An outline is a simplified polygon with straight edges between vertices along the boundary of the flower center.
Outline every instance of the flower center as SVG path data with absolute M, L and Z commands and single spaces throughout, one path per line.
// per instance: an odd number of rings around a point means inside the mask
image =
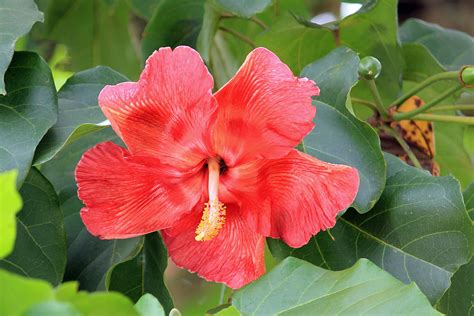
M 222 166 L 226 166 L 219 157 L 215 157 L 208 160 L 208 170 L 209 174 L 208 179 L 208 185 L 209 199 L 208 203 L 205 203 L 201 221 L 196 229 L 195 234 L 196 232 L 195 240 L 200 241 L 207 241 L 212 239 L 217 236 L 225 221 L 225 217 L 226 209 L 225 205 L 218 200 L 219 176 L 221 172 Z

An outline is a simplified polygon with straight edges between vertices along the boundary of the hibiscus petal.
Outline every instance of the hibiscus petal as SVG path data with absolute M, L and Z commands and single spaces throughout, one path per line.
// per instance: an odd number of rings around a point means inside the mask
M 312 103 L 311 97 L 319 94 L 319 90 L 314 82 L 305 78 L 299 79 L 294 76 L 291 71 L 275 54 L 264 48 L 257 48 L 249 54 L 246 60 L 235 76 L 214 95 L 219 103 L 218 117 L 213 134 L 215 149 L 230 167 L 257 158 L 278 158 L 284 156 L 308 134 L 314 126 L 313 121 L 316 111 Z
M 284 157 L 272 160 L 262 159 L 229 170 L 222 180 L 227 190 L 232 191 L 232 195 L 240 199 L 246 220 L 262 235 L 282 239 L 291 247 L 297 248 L 306 244 L 313 235 L 320 231 L 334 226 L 338 213 L 350 206 L 356 196 L 359 185 L 358 171 L 354 168 L 347 166 L 330 164 L 294 150 Z
M 75 175 L 78 186 L 78 196 L 84 203 L 86 207 L 81 210 L 81 216 L 83 221 L 90 233 L 103 239 L 110 239 L 127 238 L 144 234 L 169 227 L 184 214 L 191 211 L 201 197 L 203 172 L 192 175 L 180 173 L 173 168 L 160 164 L 158 159 L 130 156 L 127 150 L 111 142 L 106 142 L 93 147 L 84 154 L 76 168 Z
M 161 48 L 150 56 L 146 62 L 146 66 L 137 83 L 127 82 L 112 86 L 106 86 L 99 95 L 99 105 L 117 133 L 123 140 L 132 154 L 157 157 L 164 163 L 185 167 L 197 165 L 210 151 L 211 145 L 210 136 L 211 126 L 215 119 L 217 105 L 212 95 L 213 79 L 198 53 L 192 48 L 181 46 L 173 50 L 169 48 Z
M 229 287 L 237 289 L 255 280 L 265 272 L 264 255 L 265 238 L 253 231 L 251 227 L 247 226 L 236 205 L 227 205 L 227 212 L 225 224 L 217 236 L 209 241 L 195 241 L 195 230 L 201 219 L 202 209 L 197 208 L 190 214 L 185 216 L 170 229 L 163 230 L 162 234 L 170 256 L 175 264 L 192 272 L 196 272 L 202 277 L 209 281 L 225 283 Z

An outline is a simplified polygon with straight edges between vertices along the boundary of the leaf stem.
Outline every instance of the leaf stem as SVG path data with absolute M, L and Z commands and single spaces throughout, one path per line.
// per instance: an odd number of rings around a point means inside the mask
M 384 125 L 381 125 L 382 128 L 386 133 L 395 138 L 407 155 L 412 162 L 415 167 L 422 169 L 422 167 L 416 156 L 411 149 L 404 139 L 399 135 L 397 131 L 388 126 Z
M 221 287 L 219 299 L 219 305 L 220 305 L 224 304 L 225 294 L 225 292 L 227 288 L 225 284 L 222 284 Z
M 376 85 L 375 81 L 373 80 L 366 80 L 367 83 L 374 98 L 375 103 L 374 104 L 376 108 L 380 115 L 384 118 L 388 118 L 388 113 L 384 106 Z
M 474 117 L 464 116 L 447 115 L 431 114 L 419 114 L 411 118 L 414 120 L 422 121 L 443 122 L 447 122 L 463 124 L 470 125 L 474 125 Z
M 443 93 L 441 94 L 431 101 L 420 107 L 412 111 L 400 113 L 394 113 L 392 117 L 393 117 L 393 119 L 397 121 L 407 119 L 409 119 L 420 113 L 424 112 L 440 102 L 462 88 L 459 84 L 447 90 Z
M 356 103 L 364 105 L 372 109 L 373 111 L 378 112 L 377 107 L 374 103 L 363 99 L 355 98 L 351 98 L 351 101 L 354 103 Z
M 448 72 L 444 72 L 436 74 L 430 77 L 429 77 L 416 86 L 411 89 L 405 93 L 393 102 L 392 105 L 399 106 L 406 100 L 417 93 L 433 83 L 442 80 L 458 80 L 459 71 L 450 71 Z
M 267 30 L 268 28 L 268 26 L 261 20 L 254 16 L 247 18 L 241 17 L 233 14 L 227 13 L 221 13 L 220 18 L 223 19 L 234 19 L 232 18 L 239 19 L 248 20 L 253 22 L 263 29 L 263 30 Z
M 474 104 L 455 104 L 453 105 L 448 105 L 440 106 L 436 106 L 426 111 L 427 113 L 431 112 L 435 112 L 451 110 L 474 110 Z
M 228 33 L 234 36 L 239 39 L 248 44 L 253 48 L 256 48 L 257 46 L 251 39 L 244 35 L 238 32 L 228 28 L 220 26 L 219 29 L 220 30 L 224 32 Z

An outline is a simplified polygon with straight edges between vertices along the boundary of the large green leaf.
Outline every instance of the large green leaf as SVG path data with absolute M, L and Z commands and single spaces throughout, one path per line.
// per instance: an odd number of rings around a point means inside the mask
M 469 35 L 459 31 L 443 28 L 438 25 L 415 19 L 409 19 L 400 27 L 400 37 L 403 43 L 417 43 L 426 47 L 442 65 L 448 69 L 453 70 L 459 69 L 462 65 L 474 64 L 474 39 Z
M 0 269 L 0 290 L 1 296 L 0 311 L 0 315 L 21 316 L 33 305 L 43 301 L 54 299 L 54 294 L 51 285 L 43 280 L 39 280 L 22 277 Z
M 36 168 L 32 168 L 20 191 L 24 204 L 22 209 L 17 216 L 17 238 L 13 252 L 7 257 L 0 261 L 0 267 L 19 274 L 34 278 L 40 278 L 55 284 L 61 283 L 66 263 L 66 244 L 63 221 L 63 216 L 59 207 L 59 202 L 53 187 L 48 181 Z
M 244 17 L 250 17 L 265 10 L 272 2 L 271 0 L 215 0 L 216 3 L 225 11 Z
M 129 299 L 118 293 L 108 292 L 88 293 L 83 291 L 77 292 L 77 283 L 71 282 L 62 284 L 55 290 L 46 282 L 39 280 L 27 278 L 10 273 L 6 271 L 0 270 L 0 293 L 2 293 L 2 298 L 0 306 L 0 315 L 17 316 L 42 316 L 46 315 L 51 316 L 96 316 L 100 315 L 129 316 L 144 316 L 147 314 L 140 314 Z
M 309 65 L 303 69 L 301 76 L 308 77 L 317 83 L 322 93 L 317 99 L 316 105 L 317 111 L 315 122 L 316 127 L 305 139 L 305 146 L 308 153 L 328 162 L 349 165 L 358 169 L 360 177 L 360 188 L 353 205 L 359 212 L 364 213 L 370 210 L 379 198 L 384 188 L 386 168 L 380 147 L 380 143 L 377 133 L 366 123 L 361 121 L 350 113 L 345 106 L 348 93 L 352 87 L 358 80 L 357 72 L 359 59 L 356 53 L 345 47 L 340 47 L 321 59 Z
M 377 80 L 377 84 L 382 98 L 387 104 L 397 96 L 401 87 L 401 81 L 403 62 L 398 36 L 397 0 L 370 0 L 360 9 L 358 13 L 351 15 L 340 22 L 340 42 L 356 51 L 363 57 L 370 55 L 379 59 L 382 64 L 382 72 Z M 365 82 L 361 81 L 357 86 L 353 94 L 359 97 L 367 99 L 373 99 Z
M 0 173 L 0 206 L 1 204 L 0 213 L 0 259 L 10 254 L 14 247 L 16 236 L 16 213 L 22 208 L 22 200 L 16 188 L 16 184 L 17 170 L 12 170 L 6 172 Z
M 134 48 L 128 27 L 129 13 L 129 7 L 126 1 L 114 1 L 109 5 L 106 1 L 92 0 L 53 0 L 50 5 L 46 17 L 47 28 L 49 32 L 48 38 L 67 45 L 72 65 L 75 70 L 81 70 L 99 65 L 107 65 L 134 79 L 138 76 L 140 68 L 138 53 Z
M 255 282 L 245 287 L 234 294 L 232 304 L 241 312 L 246 315 L 312 315 L 316 313 L 322 315 L 386 315 L 387 313 L 397 315 L 440 315 L 432 307 L 415 284 L 406 285 L 392 277 L 369 261 L 361 258 L 352 267 L 342 271 L 329 271 L 295 258 L 287 258 L 272 271 Z
M 0 96 L 0 170 L 18 169 L 17 185 L 20 187 L 28 173 L 36 147 L 47 131 L 57 121 L 57 98 L 53 80 L 49 67 L 37 54 L 28 52 L 20 52 L 15 54 L 11 63 L 5 75 L 7 96 Z
M 4 95 L 7 91 L 5 90 L 4 75 L 12 58 L 16 41 L 30 30 L 34 23 L 39 21 L 43 22 L 43 14 L 38 9 L 34 1 L 32 0 L 2 0 L 0 3 L 0 19 L 1 23 L 0 42 L 0 95 Z
M 145 236 L 145 242 L 140 254 L 131 260 L 117 265 L 112 271 L 109 276 L 108 289 L 113 291 L 117 291 L 123 293 L 129 297 L 135 302 L 146 293 L 150 293 L 157 297 L 168 314 L 173 307 L 173 302 L 168 292 L 164 283 L 163 275 L 167 266 L 167 251 L 158 233 L 152 233 Z
M 141 46 L 143 57 L 148 57 L 153 51 L 165 46 L 175 47 L 181 45 L 196 47 L 197 38 L 201 28 L 204 12 L 204 0 L 162 0 L 156 9 L 150 21 L 145 29 Z
M 463 137 L 467 128 L 466 126 L 458 125 L 447 123 L 436 122 L 434 125 L 436 152 L 435 159 L 438 163 L 441 171 L 441 175 L 454 175 L 461 183 L 464 188 L 473 179 L 474 171 L 474 162 L 470 157 L 464 146 Z M 405 61 L 405 65 L 403 71 L 404 82 L 403 87 L 405 91 L 420 82 L 435 74 L 445 71 L 445 70 L 425 47 L 419 44 L 405 44 L 403 47 L 403 53 Z M 445 91 L 458 84 L 457 81 L 440 81 L 421 91 L 418 95 L 427 102 L 435 98 L 439 95 L 440 91 Z M 443 101 L 449 103 L 454 103 L 454 96 Z M 441 114 L 448 114 L 455 115 L 454 111 L 449 111 Z
M 450 278 L 457 269 L 469 260 L 474 238 L 472 225 L 466 212 L 458 181 L 451 177 L 433 177 L 421 170 L 408 166 L 394 156 L 386 155 L 388 166 L 387 184 L 381 197 L 370 213 L 361 215 L 353 210 L 345 213 L 331 230 L 333 241 L 327 233 L 317 234 L 304 248 L 292 249 L 277 240 L 269 240 L 272 253 L 278 257 L 284 257 L 290 255 L 301 258 L 320 266 L 335 270 L 347 268 L 361 258 L 367 258 L 405 283 L 415 282 L 433 303 L 437 302 L 450 285 Z
M 35 154 L 35 163 L 38 164 L 44 163 L 52 158 L 66 145 L 89 133 L 91 133 L 103 128 L 109 124 L 103 124 L 106 119 L 98 105 L 97 100 L 99 94 L 103 87 L 108 84 L 115 84 L 128 80 L 124 76 L 107 67 L 100 66 L 76 74 L 68 80 L 58 93 L 58 121 L 48 132 L 42 140 Z
M 332 32 L 325 28 L 313 28 L 299 24 L 291 15 L 285 14 L 277 21 L 272 25 L 268 31 L 263 33 L 256 38 L 257 45 L 265 47 L 276 53 L 282 61 L 286 63 L 295 74 L 299 73 L 305 65 L 323 56 L 332 50 L 336 45 Z

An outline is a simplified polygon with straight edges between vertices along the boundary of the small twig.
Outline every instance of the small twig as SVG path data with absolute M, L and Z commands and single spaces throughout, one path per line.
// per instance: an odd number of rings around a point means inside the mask
M 411 118 L 413 120 L 423 121 L 442 122 L 446 122 L 457 123 L 461 124 L 474 125 L 474 117 L 464 116 L 445 115 L 433 114 L 419 114 Z
M 386 133 L 395 138 L 407 155 L 412 162 L 415 167 L 422 169 L 422 167 L 416 156 L 411 149 L 404 139 L 399 135 L 397 131 L 388 126 L 384 125 L 381 125 L 381 127 Z
M 257 46 L 251 39 L 244 35 L 238 32 L 228 28 L 220 26 L 219 29 L 220 30 L 224 32 L 228 33 L 236 37 L 246 43 L 250 45 L 252 48 L 256 48 Z
M 351 100 L 353 103 L 357 103 L 363 105 L 364 105 L 370 108 L 375 112 L 378 112 L 377 107 L 375 104 L 369 101 L 361 99 L 355 98 L 351 98 Z
M 229 13 L 221 13 L 220 15 L 220 19 L 240 19 L 247 20 L 251 21 L 255 23 L 264 30 L 268 29 L 268 26 L 261 20 L 254 16 L 253 16 L 249 18 L 245 18 Z
M 457 104 L 459 105 L 453 104 L 455 105 L 450 105 L 436 106 L 432 108 L 427 110 L 426 113 L 435 112 L 445 111 L 454 110 L 474 110 L 474 104 Z
M 225 294 L 226 288 L 227 288 L 225 284 L 222 284 L 221 287 L 219 299 L 219 305 L 225 304 L 224 303 Z

